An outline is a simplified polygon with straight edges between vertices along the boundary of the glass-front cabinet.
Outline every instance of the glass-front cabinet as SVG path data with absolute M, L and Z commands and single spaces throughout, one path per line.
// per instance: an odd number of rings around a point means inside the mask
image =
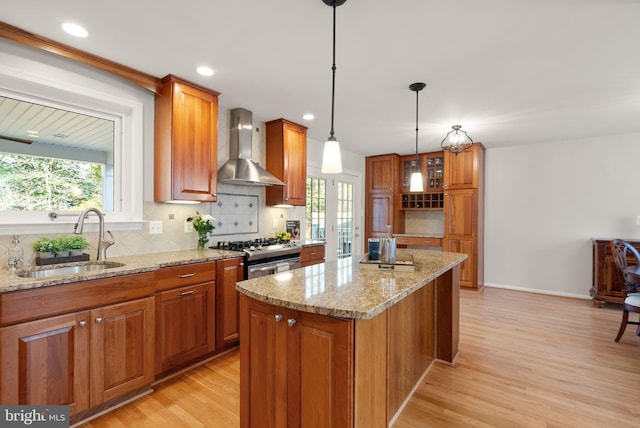
M 443 191 L 444 177 L 444 152 L 425 153 L 419 154 L 417 161 L 415 155 L 408 155 L 400 158 L 401 163 L 400 168 L 402 175 L 402 193 L 401 197 L 403 210 L 443 210 L 444 206 L 444 195 Z M 417 169 L 421 171 L 423 178 L 423 192 L 410 192 L 410 182 L 411 174 Z

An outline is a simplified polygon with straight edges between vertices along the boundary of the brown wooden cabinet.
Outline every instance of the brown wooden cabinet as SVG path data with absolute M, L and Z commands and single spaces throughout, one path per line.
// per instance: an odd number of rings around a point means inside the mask
M 590 290 L 590 294 L 596 304 L 602 306 L 607 302 L 622 303 L 626 297 L 627 292 L 624 288 L 620 272 L 616 265 L 614 256 L 611 250 L 611 243 L 612 239 L 602 238 L 592 238 L 592 286 Z M 631 244 L 640 252 L 640 241 L 623 239 Z M 636 264 L 634 257 L 627 260 L 629 264 Z
M 156 322 L 156 343 L 155 373 L 159 374 L 179 367 L 215 350 L 215 292 L 216 265 L 214 261 L 163 268 L 155 272 L 155 284 L 157 292 L 155 298 Z
M 354 325 L 352 320 L 342 320 L 278 307 L 250 299 L 241 295 L 241 336 L 248 346 L 241 346 L 241 360 L 247 369 L 241 370 L 241 427 L 274 427 L 303 426 L 302 421 L 312 421 L 314 427 L 353 427 L 353 341 Z
M 301 249 L 300 256 L 300 266 L 303 267 L 310 266 L 315 264 L 324 263 L 325 259 L 325 244 L 319 245 L 305 246 Z
M 423 192 L 410 192 L 410 177 L 415 168 L 416 163 L 416 159 L 415 155 L 404 156 L 400 158 L 401 186 L 401 210 L 443 210 L 444 206 L 444 196 L 443 192 L 444 178 L 444 154 L 441 150 L 440 152 L 424 153 L 418 155 L 418 168 L 422 175 L 423 179 Z
M 244 258 L 238 257 L 229 259 L 217 260 L 216 265 L 216 348 L 221 349 L 231 347 L 237 345 L 239 341 L 239 294 L 235 288 L 236 282 L 244 280 Z
M 3 404 L 32 404 L 69 405 L 71 415 L 101 404 L 151 384 L 153 380 L 153 298 L 140 299 L 9 326 L 0 328 L 2 371 L 1 381 L 2 385 L 1 399 Z
M 154 379 L 153 363 L 154 359 L 154 320 L 153 297 L 146 298 L 99 308 L 90 311 L 91 334 L 90 367 L 91 388 L 90 393 L 91 398 L 90 402 L 93 407 L 131 392 L 150 384 Z
M 462 287 L 477 289 L 483 286 L 484 278 L 484 157 L 485 148 L 479 143 L 474 143 L 471 149 L 456 155 L 445 151 L 445 205 L 444 209 L 445 217 L 445 229 L 443 245 L 444 251 L 465 253 L 470 257 L 462 263 L 460 283 Z
M 387 225 L 392 225 L 391 233 L 404 233 L 404 213 L 401 209 L 399 158 L 395 153 L 386 155 L 366 157 L 366 190 L 365 213 L 365 245 L 368 237 L 388 237 Z
M 89 311 L 84 311 L 0 328 L 0 352 L 2 360 L 2 368 L 0 402 L 5 405 L 15 404 L 24 405 L 33 404 L 68 405 L 71 416 L 89 408 L 90 399 L 89 392 L 89 359 L 90 342 Z
M 284 119 L 278 119 L 266 123 L 266 169 L 277 178 L 284 182 L 285 186 L 267 186 L 266 191 L 266 205 L 283 205 L 306 206 L 306 136 L 307 128 L 303 126 Z
M 474 143 L 471 148 L 456 155 L 448 151 L 444 151 L 444 162 L 445 166 L 444 173 L 444 190 L 476 188 L 484 188 L 484 163 L 485 147 L 480 143 Z
M 217 191 L 217 139 L 218 97 L 219 93 L 190 83 L 168 74 L 162 81 L 163 90 L 161 95 L 156 95 L 155 104 L 155 143 L 154 152 L 155 160 L 154 183 L 155 201 L 187 200 L 205 202 L 215 202 Z
M 431 237 L 409 236 L 395 236 L 396 240 L 396 245 L 400 248 L 405 248 L 408 246 L 417 247 L 442 247 L 443 238 Z

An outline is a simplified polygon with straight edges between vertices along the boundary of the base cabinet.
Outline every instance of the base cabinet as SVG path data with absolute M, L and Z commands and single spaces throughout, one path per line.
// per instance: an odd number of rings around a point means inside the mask
M 85 311 L 16 325 L 0 328 L 0 352 L 2 359 L 1 389 L 0 402 L 5 405 L 24 405 L 35 404 L 68 405 L 71 415 L 89 408 L 89 362 L 90 336 L 88 323 L 90 316 L 89 311 Z
M 325 259 L 325 244 L 319 245 L 307 246 L 302 248 L 300 254 L 300 266 L 303 267 L 309 266 L 321 263 L 324 263 Z
M 153 381 L 153 318 L 153 299 L 149 297 L 132 301 L 10 326 L 1 328 L 0 333 L 2 369 L 1 383 L 2 387 L 1 400 L 3 404 L 34 404 L 69 405 L 72 415 L 148 385 Z
M 244 258 L 239 257 L 230 259 L 218 260 L 216 270 L 216 348 L 221 349 L 231 347 L 237 345 L 239 341 L 239 294 L 235 288 L 236 282 L 244 280 Z
M 215 350 L 215 289 L 216 265 L 214 261 L 163 268 L 155 272 L 156 349 L 155 366 L 155 373 L 158 374 L 172 370 Z
M 285 427 L 310 425 L 314 427 L 353 427 L 353 386 L 352 382 L 353 358 L 353 337 L 354 325 L 352 320 L 341 320 L 274 306 L 250 299 L 243 295 L 241 299 L 241 336 L 249 346 L 241 346 L 241 365 L 247 369 L 241 370 L 241 427 Z

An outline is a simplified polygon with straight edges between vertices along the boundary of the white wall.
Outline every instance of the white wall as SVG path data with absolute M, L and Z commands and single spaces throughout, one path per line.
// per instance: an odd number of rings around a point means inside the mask
M 636 217 L 640 215 L 640 134 L 491 149 L 486 151 L 485 248 L 485 284 L 556 294 L 587 297 L 592 283 L 591 237 L 640 238 L 640 225 L 636 224 Z

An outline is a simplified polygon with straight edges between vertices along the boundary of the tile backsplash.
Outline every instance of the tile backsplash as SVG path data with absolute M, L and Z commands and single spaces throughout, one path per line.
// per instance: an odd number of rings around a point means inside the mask
M 196 248 L 197 236 L 196 232 L 184 233 L 184 224 L 187 218 L 197 212 L 212 214 L 220 224 L 210 236 L 209 245 L 215 245 L 217 241 L 246 240 L 270 236 L 285 230 L 285 220 L 289 214 L 289 209 L 268 207 L 261 205 L 262 195 L 259 188 L 256 195 L 244 195 L 232 193 L 225 193 L 219 198 L 220 206 L 216 203 L 191 205 L 169 204 L 150 202 L 144 202 L 144 221 L 162 221 L 162 234 L 149 234 L 148 223 L 143 224 L 141 230 L 112 231 L 116 243 L 108 249 L 107 256 L 112 257 L 148 253 L 192 249 Z M 52 237 L 72 235 L 72 225 L 68 233 L 56 234 L 20 234 L 25 257 L 25 266 L 34 265 L 36 256 L 31 245 L 43 236 Z M 12 245 L 13 235 L 0 235 L 0 268 L 6 268 L 8 250 Z M 96 256 L 98 236 L 98 232 L 85 232 L 84 235 L 92 247 L 86 251 L 94 260 Z M 279 219 L 277 228 L 274 228 L 274 219 Z M 105 228 L 109 230 L 108 219 Z
M 407 210 L 405 213 L 405 233 L 409 234 L 413 233 L 418 234 L 444 234 L 444 210 L 424 211 L 415 211 Z

